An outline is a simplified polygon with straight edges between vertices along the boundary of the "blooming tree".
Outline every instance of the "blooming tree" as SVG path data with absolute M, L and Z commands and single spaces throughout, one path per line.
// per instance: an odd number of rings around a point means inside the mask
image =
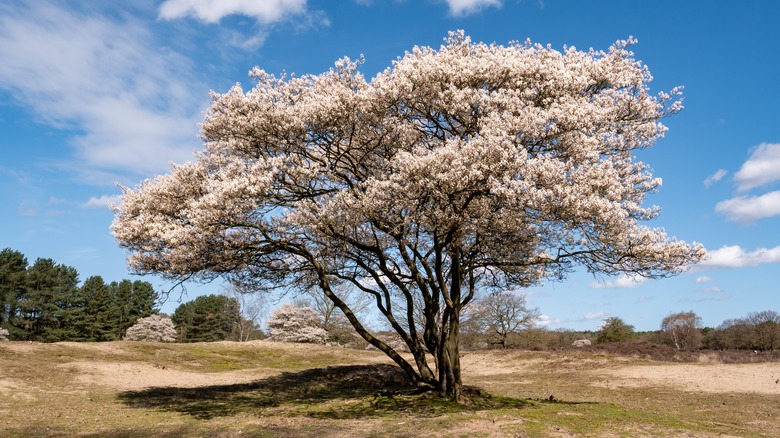
M 322 321 L 320 317 L 315 310 L 309 307 L 284 304 L 273 311 L 271 317 L 267 323 L 269 331 L 269 339 L 282 342 L 315 343 L 325 343 L 329 336 L 328 332 L 321 327 Z
M 171 318 L 165 316 L 155 315 L 151 315 L 144 318 L 140 318 L 135 324 L 127 329 L 125 336 L 125 340 L 136 341 L 163 342 L 175 342 L 177 338 L 177 333 Z
M 461 32 L 452 32 L 440 49 L 416 47 L 369 81 L 359 71 L 360 63 L 344 57 L 327 73 L 297 77 L 277 77 L 257 68 L 251 73 L 258 85 L 246 93 L 237 85 L 225 94 L 216 94 L 201 129 L 206 148 L 195 159 L 124 193 L 112 229 L 120 245 L 130 251 L 129 266 L 138 273 L 160 273 L 171 280 L 224 278 L 259 289 L 296 285 L 318 288 L 340 309 L 363 338 L 395 361 L 415 383 L 457 400 L 462 388 L 458 343 L 461 312 L 479 289 L 522 287 L 563 277 L 578 264 L 593 273 L 661 277 L 673 274 L 705 256 L 704 248 L 667 237 L 663 230 L 640 224 L 657 216 L 658 208 L 643 205 L 643 198 L 662 184 L 632 154 L 661 138 L 666 128 L 658 120 L 681 109 L 676 90 L 655 96 L 648 93 L 649 72 L 628 49 L 633 40 L 616 42 L 607 52 L 567 49 L 562 52 L 528 42 L 506 45 L 474 43 Z M 333 285 L 346 284 L 370 296 L 381 316 L 395 329 L 412 354 L 409 360 L 369 332 Z M 417 301 L 423 312 L 413 310 Z

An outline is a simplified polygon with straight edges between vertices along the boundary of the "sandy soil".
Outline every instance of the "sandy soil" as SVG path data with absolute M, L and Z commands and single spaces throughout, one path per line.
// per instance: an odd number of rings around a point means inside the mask
M 154 364 L 139 363 L 71 362 L 60 366 L 68 368 L 76 368 L 79 373 L 77 380 L 82 383 L 103 385 L 122 390 L 136 390 L 149 387 L 190 387 L 237 384 L 250 382 L 277 374 L 266 370 L 253 369 L 214 373 L 200 373 L 174 369 Z
M 755 393 L 780 395 L 780 363 L 759 363 L 757 364 L 666 364 L 639 366 L 629 366 L 603 372 L 607 379 L 596 382 L 598 386 L 613 387 L 636 387 L 649 385 L 663 385 L 694 392 L 728 393 L 732 392 L 743 393 Z
M 594 367 L 584 372 L 594 375 L 594 385 L 609 387 L 636 387 L 650 385 L 662 385 L 693 392 L 737 393 L 756 393 L 780 395 L 780 364 L 772 363 L 750 364 L 686 364 L 670 363 L 663 364 L 624 367 L 606 370 Z M 131 363 L 72 362 L 61 366 L 78 368 L 80 372 L 79 380 L 84 383 L 105 385 L 123 390 L 132 390 L 147 387 L 174 386 L 187 387 L 241 383 L 249 382 L 276 374 L 269 370 L 253 369 L 207 374 L 166 368 L 155 364 Z M 517 372 L 526 369 L 530 370 L 539 366 L 539 361 L 518 361 L 511 366 L 507 363 L 496 366 L 484 366 L 465 360 L 464 368 L 466 372 L 480 370 L 493 374 Z
M 611 388 L 648 386 L 666 386 L 685 391 L 721 393 L 754 393 L 780 395 L 780 363 L 734 364 L 702 363 L 656 363 L 649 365 L 635 365 L 615 366 L 615 358 L 611 359 L 610 366 L 603 367 L 593 359 L 582 360 L 563 357 L 530 358 L 484 351 L 464 354 L 461 360 L 465 375 L 485 376 L 520 373 L 532 373 L 549 360 L 556 362 L 556 369 L 561 367 L 592 375 L 592 385 Z M 76 361 L 58 365 L 64 369 L 74 371 L 79 381 L 85 384 L 98 384 L 122 390 L 136 390 L 148 387 L 190 387 L 246 383 L 278 374 L 275 370 L 260 368 L 214 373 L 193 372 L 152 363 L 132 362 Z M 0 394 L 19 393 L 19 382 L 4 379 L 0 371 Z M 90 344 L 66 343 L 74 348 L 99 349 L 105 354 L 111 348 L 121 352 L 121 347 L 110 344 Z M 19 352 L 28 352 L 37 348 L 45 348 L 42 344 L 8 343 L 2 347 Z M 283 348 L 313 348 L 294 344 L 285 344 Z M 383 356 L 376 360 L 387 361 Z

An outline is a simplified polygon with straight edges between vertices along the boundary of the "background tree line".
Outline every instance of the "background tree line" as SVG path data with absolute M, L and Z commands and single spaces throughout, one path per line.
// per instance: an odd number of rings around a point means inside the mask
M 510 331 L 502 342 L 495 342 L 496 336 L 494 332 L 481 330 L 479 325 L 469 324 L 464 330 L 464 348 L 493 348 L 564 349 L 569 348 L 576 340 L 587 340 L 594 344 L 612 344 L 616 343 L 633 344 L 663 344 L 680 351 L 713 350 L 745 350 L 757 352 L 780 351 L 780 312 L 769 310 L 750 313 L 743 318 L 731 319 L 725 321 L 717 327 L 704 327 L 700 317 L 693 311 L 673 313 L 665 317 L 660 323 L 659 330 L 639 331 L 619 317 L 614 316 L 605 318 L 597 331 L 577 331 L 565 329 L 550 330 L 537 324 L 531 324 L 524 326 L 519 330 Z
M 9 339 L 49 342 L 66 341 L 105 341 L 121 339 L 127 329 L 139 319 L 158 312 L 156 306 L 158 295 L 149 282 L 124 280 L 107 283 L 99 276 L 90 276 L 79 287 L 79 274 L 75 268 L 58 263 L 48 258 L 39 258 L 31 265 L 22 253 L 6 247 L 0 253 L 0 328 L 7 330 Z
M 159 313 L 157 293 L 149 282 L 124 280 L 107 283 L 99 276 L 91 276 L 80 285 L 77 269 L 41 257 L 31 264 L 21 252 L 7 248 L 0 251 L 0 328 L 8 339 L 49 342 L 66 341 L 109 341 L 123 339 L 127 330 L 139 320 Z M 463 346 L 467 348 L 569 348 L 574 341 L 585 339 L 594 343 L 643 342 L 669 345 L 678 350 L 740 350 L 767 351 L 780 350 L 780 312 L 769 310 L 750 313 L 742 318 L 730 319 L 715 328 L 702 326 L 701 318 L 692 311 L 673 313 L 663 319 L 657 331 L 638 332 L 619 317 L 607 317 L 597 331 L 549 330 L 539 324 L 540 310 L 527 307 L 525 295 L 505 292 L 486 295 L 468 307 L 463 320 Z M 222 295 L 204 295 L 179 305 L 171 317 L 178 342 L 242 341 L 265 338 L 257 321 L 265 306 L 258 294 L 230 288 Z M 284 341 L 330 343 L 360 348 L 367 345 L 355 332 L 338 309 L 314 291 L 309 291 L 302 299 L 275 309 L 267 325 L 272 339 Z M 360 295 L 342 291 L 346 300 L 363 314 L 368 305 L 359 301 Z M 393 333 L 380 328 L 376 333 L 392 343 Z

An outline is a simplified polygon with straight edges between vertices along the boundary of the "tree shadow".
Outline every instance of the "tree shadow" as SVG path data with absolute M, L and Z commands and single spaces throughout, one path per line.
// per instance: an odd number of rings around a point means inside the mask
M 290 372 L 249 383 L 186 388 L 174 387 L 154 387 L 136 391 L 127 391 L 119 394 L 119 399 L 129 407 L 153 409 L 187 414 L 199 419 L 209 419 L 245 413 L 251 415 L 304 415 L 316 418 L 331 419 L 355 419 L 373 416 L 407 415 L 428 417 L 457 412 L 527 407 L 536 401 L 489 396 L 474 388 L 465 388 L 465 403 L 456 403 L 429 393 L 420 394 L 410 383 L 401 369 L 393 365 L 377 364 L 318 368 L 295 372 Z

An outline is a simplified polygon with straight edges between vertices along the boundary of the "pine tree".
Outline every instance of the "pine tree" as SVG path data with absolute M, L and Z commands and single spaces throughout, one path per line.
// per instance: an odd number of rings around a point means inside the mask
M 0 253 L 0 327 L 4 328 L 9 331 L 9 338 L 14 339 L 21 335 L 15 325 L 18 321 L 18 309 L 19 301 L 24 298 L 26 287 L 26 273 L 28 262 L 26 258 L 21 252 L 13 250 L 9 248 L 5 248 Z
M 124 338 L 127 329 L 134 324 L 139 318 L 146 317 L 156 312 L 155 306 L 158 299 L 158 295 L 149 282 L 137 280 L 135 282 L 125 279 L 119 282 L 112 282 L 109 286 L 111 293 L 115 336 L 120 339 Z
M 112 304 L 112 313 L 113 325 L 115 332 L 115 336 L 120 339 L 124 336 L 126 329 L 133 324 L 128 322 L 129 316 L 130 300 L 132 296 L 132 282 L 126 279 L 119 282 L 111 282 L 109 286 Z
M 22 329 L 27 339 L 48 342 L 53 342 L 67 339 L 69 328 L 70 319 L 68 314 L 78 282 L 78 273 L 75 268 L 55 263 L 52 259 L 39 258 L 27 271 L 26 286 L 26 294 L 19 304 L 22 321 Z
M 85 281 L 80 290 L 86 304 L 84 308 L 85 312 L 82 328 L 85 338 L 91 341 L 106 341 L 116 339 L 114 323 L 112 316 L 112 303 L 109 285 L 106 284 L 101 276 L 92 276 Z
M 224 340 L 231 334 L 235 325 L 239 323 L 240 309 L 236 300 L 222 295 L 209 295 L 197 297 L 194 301 L 181 304 L 175 311 L 172 319 L 176 325 L 180 342 L 206 342 Z
M 155 306 L 158 299 L 158 295 L 151 283 L 145 281 L 137 280 L 132 283 L 132 292 L 129 310 L 129 319 L 134 325 L 139 318 L 147 317 L 156 312 Z

